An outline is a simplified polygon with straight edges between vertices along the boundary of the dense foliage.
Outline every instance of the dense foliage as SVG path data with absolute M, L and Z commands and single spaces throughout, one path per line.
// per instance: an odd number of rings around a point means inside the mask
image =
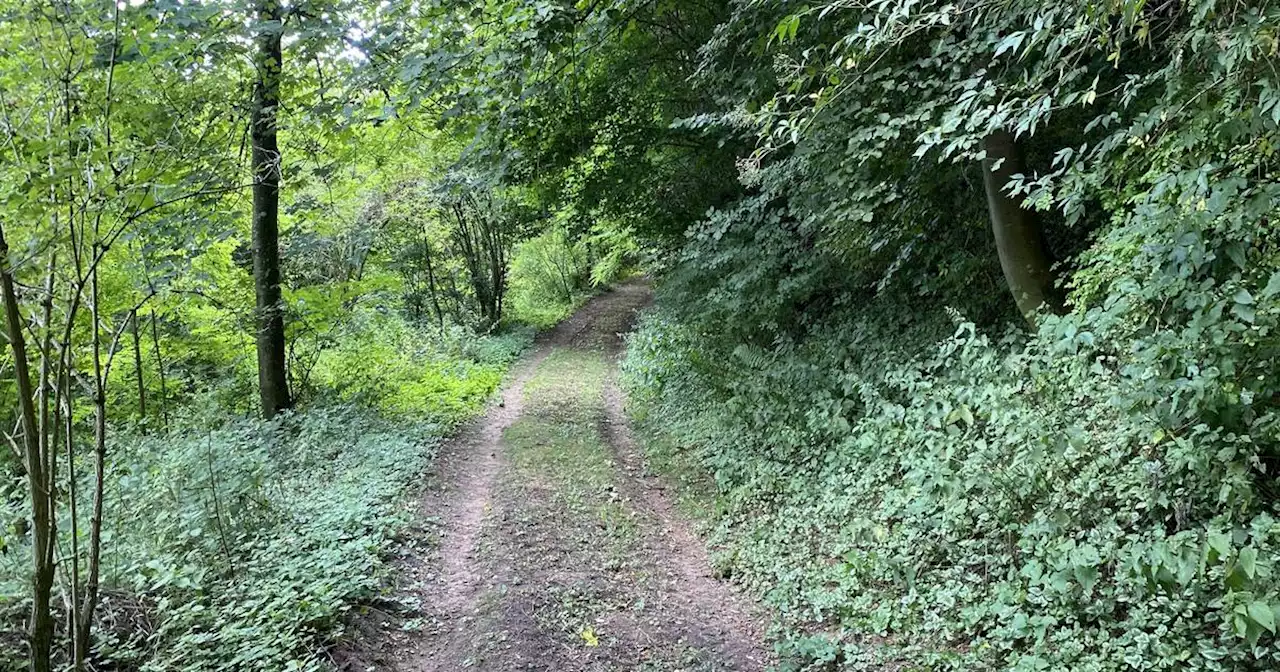
M 34 8 L 0 0 L 0 216 L 7 337 L 4 395 L 14 454 L 4 453 L 1 609 L 7 625 L 55 611 L 71 658 L 158 669 L 318 665 L 317 647 L 376 569 L 398 496 L 441 432 L 476 411 L 530 332 L 563 318 L 587 292 L 641 264 L 659 279 L 659 302 L 631 341 L 624 376 L 660 461 L 711 501 L 722 570 L 773 604 L 784 665 L 794 669 L 1067 670 L 1264 670 L 1277 666 L 1278 554 L 1280 251 L 1276 150 L 1280 143 L 1280 10 L 1268 3 L 1207 0 L 497 0 L 414 3 L 51 3 Z M 263 307 L 262 197 L 270 172 L 280 173 L 278 224 L 282 301 Z M 248 420 L 263 369 L 285 374 L 294 413 L 266 424 Z M 283 373 L 262 357 L 260 324 L 280 309 L 287 347 Z M 105 490 L 104 531 L 82 521 L 73 483 L 81 494 Z M 262 163 L 262 118 L 279 127 L 279 155 Z M 306 486 L 317 482 L 343 484 L 319 499 Z M 40 582 L 66 606 L 42 607 Z M 121 624 L 124 613 L 144 614 L 150 626 Z
M 585 166 L 637 171 L 628 185 L 652 184 L 712 211 L 698 222 L 654 217 L 639 235 L 659 256 L 663 287 L 659 309 L 634 340 L 628 367 L 633 392 L 672 452 L 717 477 L 725 569 L 777 604 L 785 651 L 795 666 L 859 669 L 871 659 L 936 669 L 1265 669 L 1274 665 L 1277 591 L 1271 565 L 1275 554 L 1276 389 L 1268 373 L 1276 354 L 1277 293 L 1273 7 L 1209 2 L 1105 2 L 1055 6 L 1026 2 L 740 2 L 723 3 L 495 3 L 489 11 L 537 12 L 533 35 L 555 35 L 566 54 L 541 69 L 498 49 L 487 83 L 527 77 L 539 86 L 481 117 L 503 130 L 510 162 L 533 160 L 545 175 L 527 181 L 579 212 L 592 208 L 606 225 L 663 211 L 635 196 L 620 216 L 578 188 Z M 994 213 L 1002 193 L 1030 212 L 1053 255 L 1062 303 L 1023 323 Z M 706 163 L 656 175 L 615 141 L 611 108 L 590 105 L 601 88 L 642 120 L 655 156 L 666 138 L 684 138 Z M 1001 132 L 1010 136 L 1023 166 L 991 196 L 982 186 L 1007 158 L 985 156 Z M 642 81 L 605 74 L 619 61 L 643 72 L 677 75 L 660 95 Z M 589 141 L 553 135 L 565 128 L 585 129 Z M 652 46 L 662 45 L 664 70 L 652 61 Z
M 371 421 L 351 408 L 319 409 L 265 428 L 254 422 L 234 421 L 217 428 L 186 427 L 176 436 L 121 436 L 113 449 L 110 490 L 114 496 L 106 512 L 111 522 L 105 556 L 107 592 L 95 656 L 101 663 L 148 669 L 310 669 L 318 663 L 315 635 L 331 632 L 354 599 L 375 595 L 386 540 L 403 524 L 397 498 L 431 455 L 435 434 L 429 426 L 416 431 Z M 5 557 L 3 595 L 22 594 L 18 558 Z
M 724 568 L 777 605 L 785 651 L 803 669 L 860 669 L 873 662 L 953 670 L 1270 669 L 1277 663 L 1277 466 L 1276 320 L 1280 314 L 1280 266 L 1275 225 L 1274 7 L 1224 3 L 884 3 L 735 2 L 705 48 L 700 83 L 720 93 L 721 108 L 686 122 L 700 128 L 747 125 L 759 134 L 758 149 L 741 174 L 748 195 L 692 228 L 661 305 L 633 341 L 627 371 L 668 452 L 711 471 L 720 489 L 717 536 L 725 545 Z M 1030 333 L 1017 322 L 989 231 L 980 178 L 984 138 L 1001 128 L 1020 137 L 1028 168 L 1009 188 L 1039 213 L 1068 303 L 1062 316 L 1041 314 Z
M 479 410 L 536 329 L 558 318 L 590 291 L 588 269 L 612 250 L 573 247 L 569 277 L 534 243 L 553 217 L 501 178 L 504 170 L 477 158 L 469 123 L 450 127 L 416 98 L 420 83 L 398 70 L 419 42 L 428 43 L 441 16 L 377 3 L 92 3 L 0 3 L 0 267 L 6 343 L 0 358 L 0 423 L 10 430 L 0 460 L 0 666 L 6 669 L 316 669 L 354 602 L 372 597 L 392 538 L 403 525 L 402 496 L 429 464 L 436 441 Z M 262 359 L 265 318 L 283 322 L 284 359 Z M 461 99 L 459 84 L 441 79 L 427 87 Z M 278 255 L 275 281 L 263 268 L 265 250 Z M 503 309 L 506 295 L 517 296 L 518 314 Z M 285 387 L 259 396 L 270 377 Z M 264 221 L 273 224 L 275 242 L 261 236 Z

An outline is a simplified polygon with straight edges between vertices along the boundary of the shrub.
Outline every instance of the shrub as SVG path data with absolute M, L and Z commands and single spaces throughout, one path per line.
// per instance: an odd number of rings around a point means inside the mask
M 413 326 L 397 313 L 358 303 L 347 320 L 335 328 L 332 345 L 319 351 L 309 375 L 305 407 L 270 423 L 234 415 L 223 403 L 228 391 L 213 385 L 175 410 L 169 430 L 147 434 L 141 428 L 112 427 L 108 453 L 102 582 L 104 593 L 95 634 L 94 659 L 103 665 L 146 670 L 323 670 L 322 645 L 336 635 L 350 606 L 375 595 L 384 577 L 384 558 L 392 539 L 411 518 L 404 505 L 408 489 L 431 461 L 440 436 L 481 409 L 508 366 L 532 340 L 529 329 L 482 337 L 461 326 L 442 331 Z M 0 602 L 0 669 L 25 669 L 26 662 L 9 656 L 8 638 L 18 641 L 29 599 L 27 540 L 23 534 L 9 535 L 10 522 L 23 520 L 25 489 L 17 478 L 0 486 Z M 78 464 L 82 493 L 88 491 L 88 462 Z M 59 525 L 65 548 L 70 544 L 69 522 Z M 86 502 L 81 494 L 82 538 Z
M 354 601 L 375 595 L 382 575 L 384 548 L 409 518 L 402 505 L 406 489 L 433 456 L 439 431 L 429 425 L 392 424 L 351 406 L 314 408 L 273 423 L 231 418 L 214 430 L 188 424 L 168 434 L 118 436 L 111 446 L 105 533 L 103 583 L 106 589 L 95 654 L 100 662 L 146 670 L 321 669 L 318 645 L 340 626 L 342 616 Z M 4 584 L 1 601 L 21 600 L 26 587 Z M 22 553 L 0 555 L 0 563 L 17 563 Z M 17 568 L 5 567 L 0 576 L 23 576 Z
M 666 313 L 650 315 L 630 342 L 624 373 L 641 416 L 663 420 L 647 423 L 663 459 L 710 472 L 718 486 L 715 536 L 724 568 L 775 606 L 782 628 L 781 649 L 798 669 L 857 669 L 889 662 L 937 670 L 1271 670 L 1280 651 L 1275 634 L 1280 591 L 1274 565 L 1280 545 L 1268 456 L 1274 437 L 1263 423 L 1255 436 L 1201 419 L 1166 425 L 1171 405 L 1221 418 L 1209 379 L 1142 377 L 1141 362 L 1166 354 L 1099 347 L 1104 329 L 1084 330 L 1097 315 L 1050 319 L 1032 338 L 1015 331 L 996 339 L 957 318 L 954 332 L 920 354 L 914 345 L 921 332 L 885 329 L 883 317 L 895 304 L 889 300 L 836 314 L 803 338 L 769 348 L 736 345 L 696 321 Z M 1154 396 L 1150 389 L 1161 382 L 1171 385 L 1172 397 Z
M 454 325 L 442 331 L 429 327 L 412 325 L 396 312 L 360 307 L 328 348 L 319 354 L 307 381 L 317 395 L 333 397 L 343 402 L 357 402 L 389 416 L 417 422 L 428 421 L 450 428 L 478 411 L 499 383 L 506 368 L 531 341 L 531 333 L 518 329 L 495 335 L 480 335 L 468 328 Z
M 554 325 L 569 315 L 583 298 L 589 269 L 585 252 L 571 241 L 563 228 L 553 228 L 516 246 L 512 259 L 510 291 L 508 301 L 509 315 L 513 320 L 544 329 Z

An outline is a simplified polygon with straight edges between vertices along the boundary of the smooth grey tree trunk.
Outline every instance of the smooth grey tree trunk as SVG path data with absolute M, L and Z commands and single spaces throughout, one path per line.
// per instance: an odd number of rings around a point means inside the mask
M 1013 175 L 1024 173 L 1021 152 L 1014 137 L 1001 129 L 988 135 L 984 141 L 986 156 L 983 162 L 983 177 L 992 228 L 1001 265 L 1008 286 L 1021 313 L 1030 321 L 1040 311 L 1061 312 L 1063 304 L 1057 293 L 1052 265 L 1053 261 L 1036 214 L 1023 208 L 1019 197 L 1010 196 L 1006 189 Z

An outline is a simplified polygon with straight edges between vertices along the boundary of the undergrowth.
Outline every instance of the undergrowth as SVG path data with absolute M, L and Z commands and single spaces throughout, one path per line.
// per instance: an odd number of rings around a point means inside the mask
M 319 398 L 329 398 L 373 408 L 388 417 L 416 420 L 425 418 L 451 427 L 475 414 L 498 385 L 508 365 L 532 342 L 535 327 L 519 323 L 500 333 L 480 336 L 465 327 L 450 325 L 440 329 L 412 325 L 393 313 L 369 310 L 358 313 L 333 346 L 320 353 L 310 374 L 310 382 Z
M 696 469 L 715 481 L 712 490 L 686 474 L 684 491 L 696 487 L 714 526 L 718 568 L 769 602 L 777 617 L 780 651 L 794 670 L 858 670 L 887 665 L 926 670 L 1272 670 L 1280 653 L 1275 634 L 1280 590 L 1272 560 L 1280 549 L 1280 527 L 1267 485 L 1265 449 L 1247 435 L 1202 423 L 1171 428 L 1162 424 L 1108 357 L 1089 356 L 1070 319 L 1050 320 L 1037 336 L 989 334 L 956 317 L 951 329 L 885 329 L 884 313 L 874 305 L 836 313 L 804 339 L 771 348 L 736 346 L 669 310 L 650 314 L 631 340 L 624 368 L 635 412 L 651 437 L 652 462 Z
M 103 600 L 92 659 L 100 666 L 123 670 L 317 670 L 329 667 L 325 647 L 340 634 L 348 609 L 375 596 L 385 578 L 387 549 L 409 520 L 403 501 L 417 477 L 427 469 L 442 436 L 482 408 L 509 365 L 532 340 L 527 327 L 481 338 L 459 327 L 444 331 L 415 327 L 394 314 L 360 309 L 344 329 L 345 340 L 319 354 L 313 371 L 307 407 L 269 423 L 228 413 L 220 402 L 223 393 L 215 388 L 181 408 L 167 430 L 114 427 L 108 453 L 103 559 Z M 28 550 L 8 535 L 10 521 L 21 521 L 24 499 L 17 478 L 0 486 L 0 516 L 6 527 L 0 541 L 0 670 L 26 670 L 20 629 L 29 606 Z M 88 463 L 80 463 L 82 517 L 87 509 Z M 68 520 L 59 525 L 64 548 L 72 542 Z M 78 541 L 84 545 L 87 532 L 81 525 Z
M 589 258 L 582 246 L 574 243 L 563 228 L 554 228 L 517 245 L 511 269 L 511 289 L 508 299 L 510 316 L 513 320 L 533 326 L 541 330 L 549 329 L 573 313 L 591 294 L 587 280 L 590 272 Z

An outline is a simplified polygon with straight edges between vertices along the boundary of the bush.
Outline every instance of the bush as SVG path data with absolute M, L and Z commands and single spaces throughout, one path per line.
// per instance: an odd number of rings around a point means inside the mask
M 1266 402 L 1223 416 L 1216 373 L 1181 378 L 1143 377 L 1141 362 L 1158 351 L 1118 349 L 1098 314 L 1049 319 L 1034 337 L 1013 330 L 998 339 L 955 317 L 954 332 L 920 354 L 917 342 L 927 330 L 885 329 L 897 304 L 888 300 L 834 314 L 802 338 L 761 348 L 737 343 L 687 315 L 660 312 L 647 317 L 629 347 L 624 373 L 641 417 L 663 419 L 646 423 L 662 462 L 693 466 L 713 475 L 718 486 L 715 541 L 723 547 L 718 563 L 778 609 L 782 650 L 797 669 L 861 669 L 886 662 L 935 670 L 1266 670 L 1276 665 L 1280 584 L 1274 570 L 1280 543 L 1269 452 L 1275 441 L 1266 421 L 1252 435 L 1209 420 L 1241 416 L 1264 420 L 1271 412 Z M 1250 322 L 1269 325 L 1277 312 L 1272 298 Z M 1249 361 L 1249 350 L 1238 346 L 1224 352 L 1237 361 Z M 1169 425 L 1170 404 L 1186 419 Z
M 512 259 L 508 314 L 511 319 L 543 329 L 553 326 L 573 312 L 585 295 L 586 280 L 589 272 L 586 253 L 578 246 L 571 242 L 563 228 L 553 228 L 516 246 Z
M 223 403 L 228 391 L 215 384 L 180 407 L 168 431 L 146 434 L 140 429 L 112 428 L 107 471 L 101 607 L 95 633 L 94 659 L 103 665 L 146 670 L 323 670 L 321 646 L 336 635 L 350 606 L 375 596 L 384 579 L 384 558 L 393 538 L 411 518 L 404 505 L 408 489 L 429 464 L 441 436 L 481 409 L 507 368 L 532 340 L 529 329 L 482 337 L 461 326 L 442 331 L 411 326 L 400 314 L 357 303 L 313 360 L 302 409 L 270 423 L 234 415 Z M 15 645 L 10 659 L 8 639 L 20 644 L 25 610 L 29 608 L 29 550 L 25 534 L 9 535 L 10 522 L 24 520 L 26 487 L 16 477 L 0 490 L 0 639 L 0 669 L 26 669 Z M 83 529 L 90 466 L 79 464 Z M 69 521 L 59 524 L 63 547 L 70 547 Z
M 1268 670 L 1277 667 L 1279 406 L 1280 256 L 1275 148 L 1280 127 L 1272 64 L 1257 54 L 1278 16 L 1274 7 L 1217 3 L 875 3 L 738 3 L 703 50 L 701 82 L 730 94 L 721 114 L 690 118 L 689 128 L 734 127 L 746 110 L 759 150 L 740 166 L 745 197 L 719 207 L 689 231 L 660 305 L 631 344 L 626 371 L 644 416 L 658 418 L 664 462 L 695 462 L 715 477 L 723 567 L 775 604 L 792 666 L 808 669 L 1049 670 Z M 1004 132 L 1016 135 L 1027 159 L 1006 189 L 1032 211 L 1057 255 L 1065 316 L 1035 315 L 1031 332 L 1014 308 L 991 235 L 1000 205 L 982 194 L 996 162 L 981 164 Z
M 391 424 L 351 406 L 315 408 L 271 424 L 232 418 L 213 431 L 187 425 L 168 434 L 119 436 L 111 445 L 103 566 L 105 591 L 95 655 L 102 663 L 146 670 L 321 669 L 318 643 L 335 632 L 353 601 L 375 596 L 384 567 L 382 558 L 389 541 L 409 519 L 402 503 L 406 490 L 434 454 L 439 430 L 429 425 Z M 26 585 L 2 584 L 2 601 L 22 600 Z M 6 566 L 0 576 L 23 577 L 22 568 Z M 15 564 L 24 554 L 0 554 L 0 563 Z
M 451 427 L 477 412 L 499 384 L 506 368 L 532 341 L 532 333 L 518 329 L 495 335 L 480 335 L 465 327 L 451 326 L 442 331 L 434 328 L 412 325 L 397 313 L 361 306 L 328 348 L 319 353 L 308 380 L 314 394 L 373 408 L 388 416 L 417 422 L 428 421 Z

